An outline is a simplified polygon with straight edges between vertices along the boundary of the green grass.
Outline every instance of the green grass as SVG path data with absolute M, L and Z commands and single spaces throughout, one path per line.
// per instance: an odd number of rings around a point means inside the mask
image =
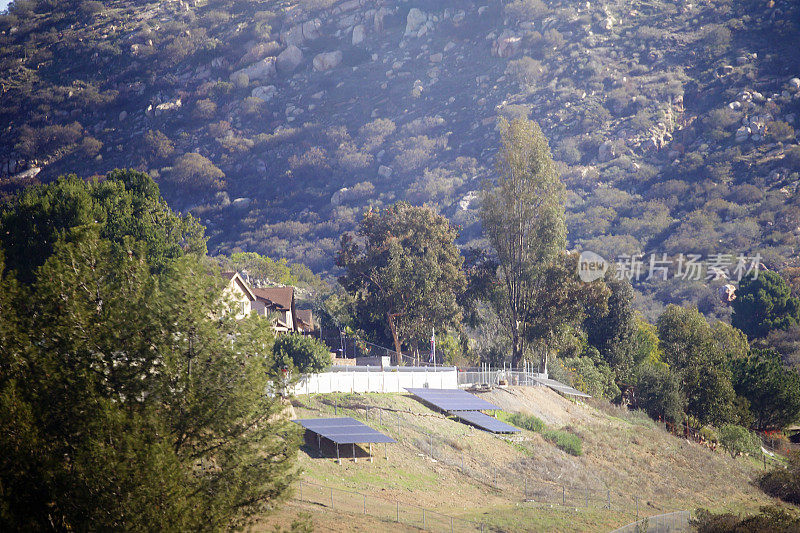
M 543 438 L 556 446 L 563 451 L 574 456 L 582 456 L 582 442 L 579 436 L 564 430 L 548 429 L 543 421 L 536 416 L 519 413 L 514 413 L 501 417 L 505 421 L 518 427 L 524 429 L 541 434 Z
M 511 424 L 523 429 L 535 432 L 540 432 L 544 430 L 546 426 L 542 420 L 535 416 L 518 413 L 514 413 L 507 416 L 507 421 Z
M 543 438 L 554 444 L 560 449 L 573 456 L 582 456 L 582 440 L 576 435 L 567 431 L 561 430 L 546 430 L 541 432 Z

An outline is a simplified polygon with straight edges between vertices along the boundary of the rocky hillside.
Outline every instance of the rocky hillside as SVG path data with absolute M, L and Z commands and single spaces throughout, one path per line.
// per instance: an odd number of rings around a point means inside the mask
M 255 251 L 307 264 L 319 273 L 329 271 L 341 232 L 352 229 L 364 207 L 402 200 L 431 204 L 463 227 L 461 244 L 476 244 L 480 236 L 475 199 L 483 179 L 491 176 L 500 117 L 528 116 L 542 124 L 569 189 L 568 217 L 571 245 L 610 257 L 639 253 L 760 254 L 768 267 L 780 270 L 796 262 L 800 223 L 800 152 L 795 131 L 800 113 L 800 8 L 791 0 L 669 0 L 580 2 L 549 0 L 480 1 L 288 0 L 92 1 L 17 0 L 0 22 L 0 184 L 4 193 L 69 172 L 89 177 L 119 166 L 146 170 L 157 179 L 173 207 L 194 212 L 208 227 L 212 252 Z M 715 283 L 673 280 L 639 283 L 643 309 L 655 312 L 663 302 L 697 302 L 705 313 L 725 315 Z

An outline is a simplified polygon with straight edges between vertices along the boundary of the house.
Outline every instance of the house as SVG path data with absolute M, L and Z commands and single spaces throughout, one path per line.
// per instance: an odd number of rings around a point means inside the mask
M 274 328 L 277 333 L 294 332 L 298 331 L 297 317 L 295 309 L 294 287 L 289 287 L 259 288 L 250 289 L 255 297 L 253 307 L 258 314 L 262 316 L 267 316 L 273 313 L 277 314 L 277 317 Z
M 227 283 L 223 291 L 223 299 L 231 303 L 236 320 L 247 317 L 253 311 L 253 304 L 256 300 L 256 297 L 242 277 L 236 272 L 221 272 L 223 278 Z
M 313 314 L 311 309 L 297 309 L 296 314 L 296 319 L 298 328 L 297 331 L 306 334 L 310 334 L 314 332 L 315 328 L 313 318 Z

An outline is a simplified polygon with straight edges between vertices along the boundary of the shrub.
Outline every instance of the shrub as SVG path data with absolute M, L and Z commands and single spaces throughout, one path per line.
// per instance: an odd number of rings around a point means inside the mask
M 796 504 L 800 504 L 800 452 L 795 451 L 788 453 L 789 464 L 787 468 L 778 467 L 764 475 L 760 480 L 760 486 L 766 493 L 790 503 Z
M 785 150 L 785 156 L 784 161 L 792 167 L 796 168 L 800 167 L 800 145 L 793 145 Z
M 81 149 L 86 156 L 90 157 L 94 157 L 98 155 L 103 146 L 102 142 L 95 138 L 90 136 L 88 136 L 83 138 L 80 144 L 81 145 Z
M 149 154 L 151 159 L 165 159 L 171 156 L 174 151 L 174 145 L 170 139 L 165 134 L 158 130 L 149 130 L 144 137 L 145 151 Z
M 543 421 L 534 415 L 528 415 L 521 413 L 514 413 L 508 417 L 508 422 L 520 428 L 535 432 L 540 432 L 546 429 Z
M 755 453 L 758 449 L 758 438 L 744 427 L 732 424 L 725 424 L 719 430 L 719 443 L 734 457 L 748 453 Z
M 194 110 L 192 114 L 194 118 L 202 120 L 207 120 L 213 118 L 217 110 L 217 106 L 216 103 L 209 99 L 201 99 L 196 102 Z
M 795 132 L 793 128 L 788 123 L 781 121 L 772 121 L 767 123 L 767 135 L 775 141 L 782 141 L 780 142 L 788 141 L 794 138 Z
M 546 70 L 540 61 L 539 61 L 526 56 L 516 60 L 509 61 L 505 71 L 506 74 L 519 84 L 520 88 L 524 90 L 533 87 L 536 82 L 542 78 Z
M 518 21 L 527 21 L 540 19 L 544 17 L 549 13 L 549 9 L 545 3 L 540 0 L 516 0 L 504 6 L 505 13 Z
M 760 507 L 760 514 L 742 517 L 741 515 L 730 513 L 715 514 L 704 509 L 697 509 L 692 524 L 699 533 L 727 533 L 732 531 L 753 532 L 779 531 L 783 532 L 796 531 L 800 530 L 800 517 L 793 513 L 776 506 Z
M 273 348 L 275 363 L 279 368 L 285 366 L 291 369 L 295 369 L 302 373 L 313 372 L 321 372 L 330 366 L 331 359 L 328 347 L 315 338 L 298 334 L 281 335 L 275 342 Z
M 208 159 L 198 153 L 187 153 L 178 158 L 172 170 L 172 177 L 174 182 L 180 185 L 184 185 L 192 189 L 200 190 L 209 189 L 221 189 L 225 187 L 224 179 L 226 175 Z
M 556 445 L 558 448 L 567 453 L 574 456 L 582 456 L 582 442 L 580 438 L 573 433 L 563 430 L 546 430 L 542 432 L 542 436 L 548 441 Z

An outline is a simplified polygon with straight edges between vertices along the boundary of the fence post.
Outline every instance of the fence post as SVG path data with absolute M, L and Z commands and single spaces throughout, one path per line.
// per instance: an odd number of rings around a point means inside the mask
M 585 490 L 586 509 L 587 508 L 589 507 L 589 491 L 588 486 Z
M 528 483 L 527 480 L 527 476 L 524 480 L 524 500 L 527 501 L 527 487 Z
M 333 499 L 334 493 L 333 495 L 335 489 L 331 488 L 331 504 L 332 510 L 334 507 L 334 497 Z
M 399 524 L 399 501 L 396 501 L 396 520 Z
M 562 505 L 566 505 L 565 487 L 563 485 L 562 488 Z
M 425 508 L 422 508 L 422 522 L 423 530 L 425 527 Z
M 607 507 L 610 511 L 611 507 L 610 492 L 610 490 L 607 490 Z
M 367 513 L 366 499 L 366 495 L 363 495 L 363 507 L 364 515 L 368 514 Z
M 303 499 L 302 492 L 302 480 L 300 480 L 299 483 L 299 499 L 301 500 Z

